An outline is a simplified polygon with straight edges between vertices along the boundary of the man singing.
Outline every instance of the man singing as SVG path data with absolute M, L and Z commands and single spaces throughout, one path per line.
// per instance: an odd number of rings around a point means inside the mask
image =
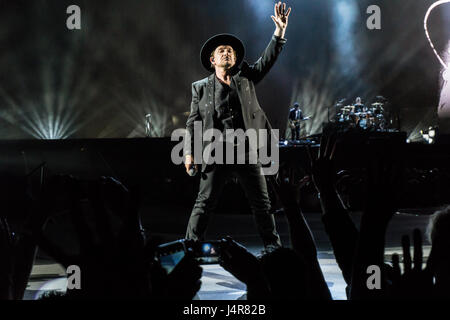
M 267 47 L 260 58 L 252 66 L 243 61 L 245 52 L 244 44 L 236 37 L 229 34 L 219 34 L 209 39 L 202 47 L 200 56 L 203 65 L 211 74 L 208 78 L 192 83 L 192 93 L 191 112 L 186 124 L 187 130 L 184 149 L 185 161 L 185 166 L 188 173 L 199 170 L 193 159 L 200 156 L 202 160 L 201 177 L 199 191 L 187 228 L 186 239 L 203 240 L 209 218 L 216 207 L 227 176 L 232 173 L 237 177 L 249 201 L 259 233 L 263 241 L 264 247 L 264 252 L 269 252 L 281 246 L 280 238 L 276 230 L 274 217 L 270 213 L 270 202 L 265 178 L 261 173 L 261 163 L 251 164 L 206 164 L 203 155 L 194 155 L 194 127 L 196 122 L 201 122 L 203 132 L 213 128 L 219 130 L 225 135 L 226 130 L 251 129 L 258 130 L 271 128 L 265 114 L 259 105 L 255 91 L 255 85 L 263 79 L 275 62 L 286 41 L 284 37 L 291 8 L 286 10 L 286 4 L 279 2 L 274 6 L 274 13 L 271 17 L 277 27 Z M 201 141 L 202 147 L 202 153 L 208 145 L 209 141 Z M 237 148 L 240 143 L 249 144 L 246 140 L 237 142 L 233 147 Z M 248 150 L 245 155 L 245 160 L 249 158 Z

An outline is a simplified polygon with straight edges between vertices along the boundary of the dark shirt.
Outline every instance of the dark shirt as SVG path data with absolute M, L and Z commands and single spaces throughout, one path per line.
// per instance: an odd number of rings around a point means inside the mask
M 243 119 L 242 110 L 240 101 L 234 80 L 232 79 L 230 86 L 222 82 L 215 76 L 215 104 L 214 127 L 222 132 L 223 134 L 224 141 L 229 141 L 225 134 L 227 129 L 237 130 L 241 129 L 245 131 L 245 125 Z M 245 160 L 247 163 L 249 155 L 248 153 L 250 149 L 247 137 L 245 137 L 245 141 L 234 138 L 233 147 L 237 147 L 237 144 L 245 143 Z M 234 155 L 234 163 L 237 163 L 237 158 L 238 150 L 235 148 Z M 224 154 L 227 154 L 227 142 L 224 146 Z
M 230 86 L 222 82 L 216 77 L 215 78 L 215 127 L 224 133 L 226 129 L 235 129 L 233 130 L 241 129 L 245 130 L 240 102 L 237 90 L 233 79 Z

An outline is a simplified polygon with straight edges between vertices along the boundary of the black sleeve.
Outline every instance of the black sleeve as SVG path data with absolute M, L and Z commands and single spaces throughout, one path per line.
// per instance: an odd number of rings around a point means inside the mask
M 264 51 L 261 56 L 254 64 L 250 65 L 244 62 L 241 69 L 242 75 L 253 81 L 255 84 L 262 80 L 274 64 L 283 47 L 287 40 L 283 38 L 273 35 L 268 45 Z
M 193 154 L 193 148 L 194 126 L 194 121 L 202 121 L 201 116 L 199 112 L 199 99 L 197 91 L 194 84 L 192 86 L 192 94 L 191 109 L 190 114 L 187 120 L 186 127 L 186 132 L 184 150 L 184 156 Z

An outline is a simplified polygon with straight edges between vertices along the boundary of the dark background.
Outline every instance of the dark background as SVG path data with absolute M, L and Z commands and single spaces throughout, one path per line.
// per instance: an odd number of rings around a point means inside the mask
M 234 33 L 242 39 L 247 49 L 246 60 L 254 62 L 268 42 L 275 27 L 270 17 L 273 12 L 273 0 L 184 1 L 180 0 L 150 1 L 135 0 L 121 1 L 8 0 L 0 2 L 0 139 L 57 138 L 108 138 L 144 136 L 144 114 L 152 113 L 155 129 L 154 136 L 170 136 L 173 129 L 183 127 L 190 102 L 190 84 L 209 75 L 199 64 L 199 51 L 204 41 L 214 34 L 225 32 Z M 434 0 L 297 0 L 287 2 L 293 8 L 286 36 L 288 41 L 277 63 L 267 77 L 257 88 L 260 104 L 266 111 L 274 127 L 284 129 L 289 105 L 297 99 L 303 103 L 306 114 L 314 115 L 314 119 L 305 126 L 308 134 L 318 133 L 327 119 L 327 108 L 340 98 L 348 98 L 350 103 L 357 95 L 370 103 L 376 95 L 384 95 L 401 116 L 401 129 L 407 131 L 410 137 L 417 135 L 418 131 L 436 123 L 436 110 L 439 98 L 440 65 L 427 42 L 423 27 L 424 14 Z M 444 50 L 450 37 L 450 3 L 433 10 L 429 23 L 431 36 L 439 52 Z M 82 26 L 80 32 L 66 29 L 66 8 L 72 4 L 80 5 Z M 381 7 L 382 29 L 371 31 L 366 28 L 366 8 L 373 3 Z

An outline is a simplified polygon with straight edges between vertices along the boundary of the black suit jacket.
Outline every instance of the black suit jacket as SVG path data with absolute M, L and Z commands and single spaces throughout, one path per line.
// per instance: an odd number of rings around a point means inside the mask
M 289 120 L 293 121 L 296 120 L 302 120 L 303 118 L 303 114 L 300 108 L 299 111 L 299 119 L 296 119 L 296 112 L 295 108 L 292 108 L 290 111 L 289 116 Z
M 271 130 L 270 124 L 264 112 L 260 106 L 256 96 L 255 85 L 264 78 L 275 62 L 287 39 L 272 36 L 271 40 L 259 59 L 254 64 L 250 65 L 244 61 L 239 71 L 232 77 L 237 89 L 243 115 L 243 119 L 246 130 L 252 128 L 256 130 L 265 129 Z M 192 86 L 192 95 L 191 110 L 186 125 L 186 133 L 184 149 L 184 155 L 192 155 L 194 151 L 194 122 L 201 121 L 203 132 L 214 127 L 214 123 L 213 119 L 215 107 L 214 80 L 215 74 L 213 73 L 208 77 L 193 83 Z M 203 141 L 202 146 L 202 152 L 210 142 Z M 205 168 L 205 165 L 203 165 L 202 172 Z M 258 146 L 263 146 L 259 142 Z

